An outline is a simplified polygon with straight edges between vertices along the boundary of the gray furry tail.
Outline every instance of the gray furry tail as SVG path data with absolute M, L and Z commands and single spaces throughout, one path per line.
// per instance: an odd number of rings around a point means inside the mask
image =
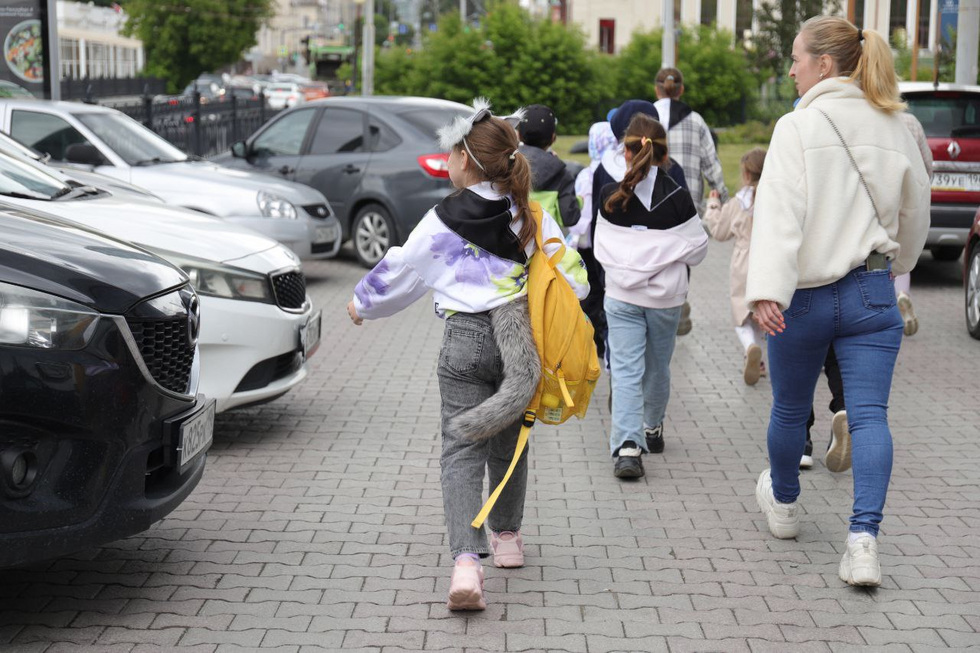
M 527 297 L 523 297 L 490 310 L 495 341 L 502 357 L 504 378 L 496 393 L 478 405 L 456 416 L 450 421 L 449 426 L 453 431 L 471 440 L 482 440 L 492 437 L 517 421 L 533 397 L 539 382 L 541 365 L 530 326 Z

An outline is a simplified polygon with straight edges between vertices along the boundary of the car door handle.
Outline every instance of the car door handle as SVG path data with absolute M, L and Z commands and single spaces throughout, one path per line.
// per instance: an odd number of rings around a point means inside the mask
M 352 164 L 348 164 L 341 170 L 345 173 L 352 174 L 360 172 L 360 168 Z
M 290 167 L 287 165 L 283 165 L 277 170 L 281 175 L 286 176 L 291 174 L 295 172 L 295 168 Z

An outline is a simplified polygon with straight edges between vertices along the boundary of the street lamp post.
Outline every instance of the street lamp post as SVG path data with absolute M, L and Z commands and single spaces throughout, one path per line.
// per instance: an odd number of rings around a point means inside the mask
M 356 0 L 357 4 L 364 4 L 364 21 L 362 35 L 362 81 L 361 90 L 363 96 L 373 96 L 374 58 L 375 28 L 374 21 L 374 0 Z

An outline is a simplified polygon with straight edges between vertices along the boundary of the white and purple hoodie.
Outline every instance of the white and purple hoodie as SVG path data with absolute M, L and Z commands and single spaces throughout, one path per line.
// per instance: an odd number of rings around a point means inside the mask
M 358 315 L 366 320 L 392 316 L 432 290 L 436 315 L 442 318 L 457 312 L 476 313 L 487 311 L 527 294 L 527 263 L 536 246 L 533 241 L 522 249 L 518 236 L 522 222 L 511 222 L 518 211 L 509 195 L 502 194 L 486 181 L 450 195 L 427 213 L 402 246 L 389 249 L 384 258 L 355 287 L 354 302 Z M 567 247 L 558 268 L 581 300 L 588 294 L 589 287 L 585 268 L 577 252 Z M 542 228 L 544 240 L 564 238 L 560 228 L 550 215 L 544 212 Z M 560 245 L 545 247 L 546 253 L 553 254 Z
M 708 239 L 690 195 L 667 174 L 660 174 L 655 166 L 645 179 L 637 185 L 625 208 L 617 208 L 611 212 L 605 210 L 606 201 L 618 188 L 620 184 L 610 183 L 601 188 L 594 246 L 595 255 L 605 271 L 605 294 L 620 301 L 648 308 L 671 308 L 680 306 L 685 302 L 689 286 L 688 266 L 698 265 L 706 256 Z

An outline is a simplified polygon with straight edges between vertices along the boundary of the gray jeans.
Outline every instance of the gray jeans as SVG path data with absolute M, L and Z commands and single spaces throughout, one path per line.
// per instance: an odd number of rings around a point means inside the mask
M 487 313 L 474 314 L 458 313 L 447 319 L 437 370 L 442 404 L 441 420 L 442 426 L 441 479 L 445 515 L 449 536 L 450 549 L 453 556 L 466 552 L 487 555 L 489 550 L 484 529 L 471 527 L 471 523 L 484 504 L 483 490 L 485 470 L 489 470 L 491 492 L 504 476 L 513 456 L 520 428 L 520 420 L 487 441 L 471 441 L 455 435 L 448 427 L 449 420 L 458 414 L 477 405 L 495 393 L 503 377 L 503 368 L 500 354 L 494 338 L 490 318 Z M 488 525 L 494 531 L 518 531 L 522 526 L 527 480 L 527 452 L 526 448 L 512 475 L 488 517 Z

